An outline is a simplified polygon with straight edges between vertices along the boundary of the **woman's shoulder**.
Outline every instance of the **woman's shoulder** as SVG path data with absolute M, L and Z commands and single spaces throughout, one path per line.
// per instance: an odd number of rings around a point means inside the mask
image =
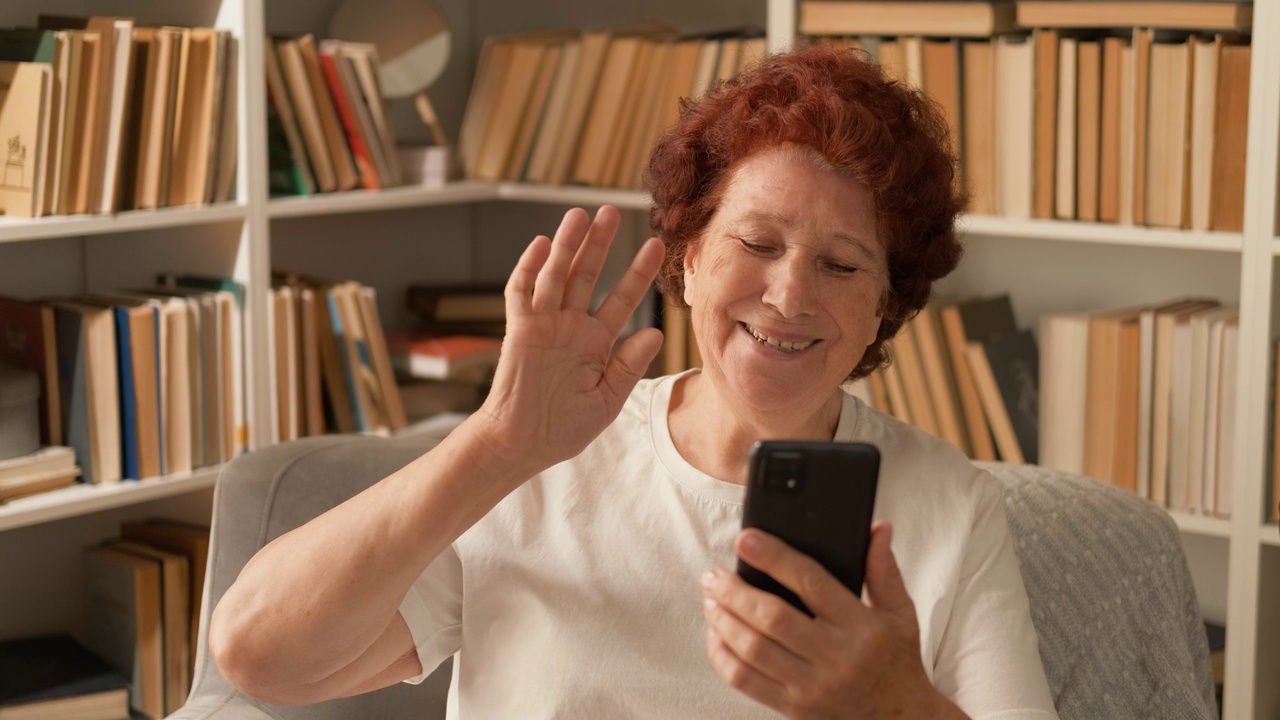
M 952 443 L 928 433 L 889 414 L 878 411 L 855 399 L 859 406 L 859 418 L 852 440 L 870 443 L 881 451 L 881 487 L 895 487 L 910 494 L 946 504 L 966 499 L 974 503 L 996 483 L 990 475 L 973 464 L 970 458 Z

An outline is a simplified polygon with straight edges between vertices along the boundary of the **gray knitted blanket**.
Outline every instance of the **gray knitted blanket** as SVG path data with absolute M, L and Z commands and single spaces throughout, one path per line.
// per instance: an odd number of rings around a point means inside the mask
M 1205 630 L 1176 525 L 1164 511 L 1126 491 L 1086 478 L 1030 466 L 976 463 L 1002 482 L 1007 519 L 1013 534 L 1049 683 L 1059 715 L 1065 720 L 1143 718 L 1202 720 L 1217 717 Z

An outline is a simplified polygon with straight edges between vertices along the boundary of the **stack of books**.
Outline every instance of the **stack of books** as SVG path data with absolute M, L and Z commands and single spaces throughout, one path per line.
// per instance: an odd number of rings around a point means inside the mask
M 243 325 L 244 286 L 227 279 L 165 273 L 154 287 L 34 301 L 0 298 L 0 329 L 10 340 L 0 352 L 5 362 L 35 370 L 41 379 L 41 437 L 45 445 L 70 445 L 81 470 L 81 482 L 100 484 L 170 475 L 230 460 L 246 448 L 248 432 L 244 402 Z
M 133 710 L 151 718 L 162 718 L 179 710 L 189 694 L 194 676 L 196 640 L 201 612 L 210 536 L 208 528 L 165 519 L 123 523 L 119 538 L 85 550 L 85 637 L 88 647 L 104 659 L 111 668 L 129 680 L 129 705 Z
M 0 460 L 0 504 L 19 497 L 45 492 L 74 484 L 80 473 L 80 468 L 76 465 L 74 452 L 71 448 L 62 446 L 44 446 L 35 452 L 17 457 Z
M 463 120 L 458 151 L 466 178 L 482 180 L 504 180 L 557 185 L 574 184 L 613 188 L 640 188 L 647 157 L 661 132 L 676 122 L 680 98 L 698 97 L 719 81 L 728 79 L 765 55 L 765 40 L 759 32 L 735 31 L 678 38 L 668 29 L 654 28 L 493 37 L 485 41 Z
M 1239 336 L 1239 309 L 1208 298 L 1174 298 L 1150 305 L 1095 312 L 1045 315 L 1039 320 L 1042 347 L 1041 464 L 1065 471 L 1080 472 L 1117 485 L 1174 511 L 1230 517 L 1233 478 L 1236 474 L 1234 449 Z
M 206 28 L 140 27 L 131 18 L 40 16 L 38 29 L 0 29 L 0 135 L 3 139 L 3 170 L 0 176 L 0 213 L 10 216 L 35 217 L 214 203 L 232 199 L 237 157 L 237 40 L 227 31 Z
M 284 441 L 329 432 L 361 432 L 385 435 L 406 426 L 406 419 L 377 307 L 375 290 L 352 281 L 338 282 L 277 271 L 272 296 L 272 352 L 275 366 L 277 422 L 275 440 Z
M 268 95 L 269 175 L 271 195 L 284 196 L 357 189 L 378 189 L 402 184 L 397 156 L 393 124 L 378 81 L 379 61 L 374 45 L 332 40 L 317 41 L 309 34 L 298 37 L 266 39 L 266 66 Z
M 1234 2 L 1060 2 L 1028 0 L 1012 3 L 967 1 L 944 4 L 900 2 L 832 2 L 812 0 L 801 3 L 800 31 L 840 46 L 860 48 L 882 64 L 890 75 L 925 92 L 943 108 L 960 156 L 962 181 L 972 192 L 970 212 L 1007 217 L 1093 221 L 1200 230 L 1241 231 L 1249 96 L 1251 3 Z

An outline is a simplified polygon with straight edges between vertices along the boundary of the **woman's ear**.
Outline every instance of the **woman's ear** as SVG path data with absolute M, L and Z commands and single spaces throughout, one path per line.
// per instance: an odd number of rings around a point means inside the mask
M 697 256 L 701 243 L 692 243 L 687 249 L 683 259 L 683 271 L 684 281 L 683 298 L 685 303 L 691 308 L 693 304 L 695 276 L 698 262 Z

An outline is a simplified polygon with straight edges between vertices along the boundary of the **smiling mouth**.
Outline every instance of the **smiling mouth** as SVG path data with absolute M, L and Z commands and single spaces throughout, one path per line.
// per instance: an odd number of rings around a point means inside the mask
M 792 353 L 802 351 L 816 344 L 820 340 L 811 340 L 803 342 L 787 342 L 773 339 L 761 333 L 745 323 L 739 323 L 748 334 L 759 343 L 785 352 Z

